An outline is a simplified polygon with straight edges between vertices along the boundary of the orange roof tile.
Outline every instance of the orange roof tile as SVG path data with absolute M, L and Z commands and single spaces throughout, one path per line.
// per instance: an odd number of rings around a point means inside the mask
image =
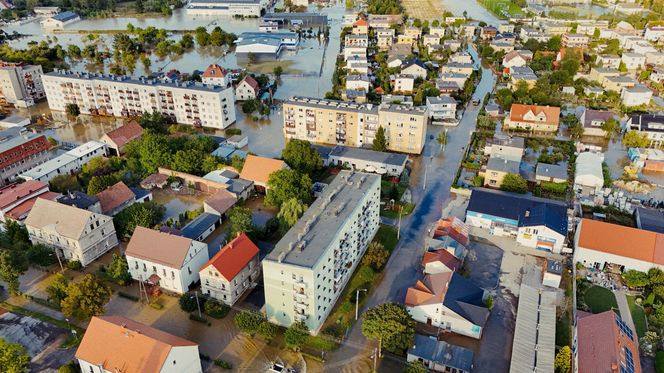
M 408 288 L 405 301 L 405 304 L 409 306 L 414 306 L 430 304 L 442 303 L 445 296 L 446 289 L 453 273 L 454 272 L 447 272 L 445 273 L 440 273 L 427 275 L 413 287 Z
M 363 18 L 361 18 L 359 19 L 353 23 L 353 26 L 368 26 L 368 21 Z
M 29 180 L 22 183 L 17 183 L 6 186 L 0 189 L 0 209 L 4 209 L 8 206 L 13 204 L 17 201 L 29 196 L 39 191 L 48 191 L 48 186 L 46 183 L 36 180 Z
M 514 121 L 525 122 L 540 123 L 557 125 L 559 124 L 560 108 L 551 106 L 530 105 L 518 104 L 512 104 L 510 112 L 510 120 Z M 543 121 L 537 121 L 525 119 L 524 116 L 531 112 L 536 115 L 543 113 L 546 119 Z
M 664 161 L 646 160 L 643 169 L 644 172 L 664 172 Z
M 54 201 L 63 194 L 49 191 L 29 199 L 16 206 L 9 211 L 5 212 L 5 216 L 17 221 L 20 221 L 26 218 L 38 198 Z
M 138 122 L 133 120 L 128 123 L 120 127 L 105 134 L 118 148 L 122 149 L 129 142 L 142 136 L 143 132 L 143 129 Z
M 280 160 L 252 155 L 248 155 L 245 161 L 240 177 L 243 179 L 266 184 L 270 175 L 274 172 L 287 167 L 284 161 Z
M 440 262 L 448 268 L 453 271 L 457 271 L 461 266 L 461 261 L 452 254 L 445 249 L 440 249 L 435 251 L 425 253 L 422 262 L 422 266 L 426 266 L 426 264 L 436 262 Z
M 578 227 L 579 233 L 577 247 L 580 247 L 606 253 L 664 265 L 664 246 L 660 246 L 664 241 L 660 239 L 660 245 L 658 248 L 658 234 L 654 232 L 602 222 L 589 219 L 583 219 Z
M 196 343 L 159 330 L 124 317 L 118 316 L 103 316 L 101 317 L 93 317 L 75 354 L 76 358 L 94 365 L 101 365 L 106 371 L 128 373 L 156 373 L 161 372 L 172 347 L 197 346 Z
M 139 226 L 137 226 L 127 246 L 125 254 L 132 257 L 139 258 L 152 262 L 162 264 L 172 268 L 181 268 L 192 244 L 192 240 L 187 238 L 157 231 Z
M 205 71 L 201 76 L 201 77 L 206 78 L 225 77 L 226 73 L 227 73 L 226 69 L 225 69 L 217 64 L 210 64 Z
M 98 193 L 96 196 L 99 200 L 101 208 L 103 214 L 106 214 L 131 200 L 135 198 L 135 194 L 131 190 L 124 182 L 121 181 Z
M 242 233 L 225 246 L 207 263 L 198 272 L 203 272 L 209 266 L 213 266 L 228 281 L 232 281 L 237 275 L 252 259 L 258 255 L 259 251 L 258 247 L 254 244 L 246 234 Z

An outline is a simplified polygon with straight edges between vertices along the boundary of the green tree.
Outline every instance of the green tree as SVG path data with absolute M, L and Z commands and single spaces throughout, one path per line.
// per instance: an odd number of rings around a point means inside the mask
M 299 219 L 306 210 L 307 206 L 302 203 L 295 198 L 291 198 L 283 203 L 277 216 L 281 222 L 282 226 L 288 229 L 297 223 Z
M 171 163 L 171 167 L 173 170 L 192 174 L 200 173 L 202 161 L 205 155 L 198 151 L 194 149 L 187 149 L 185 150 L 178 150 L 175 154 L 173 158 Z
M 628 270 L 622 275 L 626 285 L 631 288 L 641 288 L 649 285 L 649 280 L 647 274 L 643 272 L 635 270 Z
M 582 137 L 583 133 L 583 128 L 575 114 L 568 114 L 563 117 L 562 121 L 567 127 L 570 132 L 570 136 L 575 139 Z
M 109 187 L 115 184 L 119 181 L 117 177 L 113 174 L 109 175 L 93 176 L 90 180 L 88 184 L 87 190 L 87 194 L 93 196 L 105 190 Z
M 251 210 L 247 208 L 237 206 L 230 209 L 228 214 L 229 226 L 229 232 L 227 237 L 231 239 L 236 237 L 240 233 L 249 233 L 253 231 L 253 227 L 252 216 Z
M 601 129 L 606 132 L 606 133 L 605 137 L 609 139 L 613 139 L 620 133 L 620 129 L 621 129 L 619 121 L 617 120 L 613 117 L 612 117 L 604 121 L 601 125 Z
M 389 258 L 390 253 L 381 243 L 377 242 L 371 242 L 368 247 L 362 259 L 362 264 L 365 265 L 370 266 L 376 270 L 380 270 L 385 264 Z
M 280 79 L 280 78 L 283 73 L 283 68 L 280 66 L 275 66 L 273 70 L 273 74 L 275 75 L 276 79 Z
M 554 364 L 556 373 L 569 373 L 571 368 L 571 350 L 569 346 L 563 346 L 558 352 L 555 357 L 555 360 Z
M 204 308 L 204 313 L 214 318 L 219 319 L 223 318 L 227 315 L 230 310 L 229 306 L 223 303 L 213 299 L 207 299 L 203 308 Z
M 66 174 L 68 175 L 60 175 L 56 176 L 49 181 L 49 186 L 50 190 L 55 192 L 64 193 L 72 191 L 80 191 L 82 188 L 76 176 Z
M 305 323 L 300 321 L 292 323 L 286 330 L 284 334 L 284 339 L 287 346 L 293 350 L 298 351 L 301 347 L 307 340 L 309 336 L 309 330 Z
M 99 281 L 92 274 L 86 274 L 79 283 L 70 283 L 67 290 L 67 297 L 61 301 L 61 305 L 62 311 L 65 316 L 72 316 L 81 320 L 85 320 L 89 319 L 93 316 L 98 316 L 104 314 L 104 306 L 109 300 L 112 293 L 111 289 Z
M 375 151 L 379 151 L 383 152 L 387 150 L 388 146 L 387 140 L 384 129 L 381 125 L 377 130 L 373 141 L 372 148 Z
M 10 294 L 14 295 L 18 294 L 20 284 L 19 279 L 20 275 L 27 269 L 27 260 L 22 252 L 15 250 L 6 250 L 0 249 L 0 280 L 5 282 L 7 284 Z
M 220 161 L 218 157 L 214 156 L 215 155 L 207 154 L 202 160 L 200 169 L 206 174 L 219 168 Z
M 26 228 L 13 220 L 7 219 L 4 224 L 5 230 L 4 234 L 9 240 L 13 244 L 21 243 L 26 244 L 30 244 L 29 234 Z
M 404 370 L 404 373 L 426 373 L 429 371 L 426 367 L 423 362 L 419 361 L 408 362 Z
M 150 201 L 148 202 L 140 203 L 136 203 L 119 212 L 113 219 L 114 225 L 116 229 L 118 236 L 123 237 L 128 237 L 132 235 L 137 225 L 147 228 L 151 228 L 160 222 L 165 212 L 165 207 Z
M 63 300 L 67 297 L 67 294 L 70 282 L 68 278 L 61 273 L 56 273 L 50 285 L 45 289 L 48 295 L 48 299 L 59 306 Z
M 118 255 L 114 253 L 111 261 L 108 267 L 107 271 L 110 277 L 116 282 L 120 285 L 124 285 L 129 282 L 132 278 L 129 272 L 128 268 L 128 264 L 125 256 Z
M 382 356 L 382 348 L 394 353 L 401 353 L 412 346 L 415 330 L 415 322 L 412 317 L 403 305 L 394 303 L 385 303 L 368 310 L 364 315 L 362 325 L 362 332 L 365 337 L 379 341 L 379 356 Z
M 443 131 L 440 131 L 436 138 L 437 143 L 441 146 L 440 147 L 442 151 L 443 146 L 447 144 L 447 140 L 448 140 L 447 136 L 447 132 Z
M 235 168 L 238 172 L 241 172 L 243 168 L 244 164 L 244 159 L 237 155 L 233 155 L 231 158 L 231 167 Z
M 528 190 L 527 182 L 524 178 L 517 174 L 511 173 L 507 173 L 504 177 L 501 184 L 500 189 L 505 191 L 519 193 L 526 193 Z
M 167 119 L 160 113 L 155 111 L 151 113 L 146 112 L 142 115 L 139 121 L 140 126 L 145 129 L 149 129 L 156 133 L 166 134 L 167 130 Z
M 40 244 L 34 245 L 25 245 L 29 247 L 26 252 L 27 258 L 29 263 L 40 266 L 45 267 L 49 266 L 57 262 L 56 256 L 53 250 L 47 246 Z
M 267 184 L 267 193 L 264 201 L 266 205 L 270 206 L 279 207 L 286 201 L 293 198 L 305 204 L 309 204 L 312 200 L 312 193 L 313 183 L 308 175 L 300 173 L 291 169 L 282 169 L 272 173 L 269 177 Z
M 253 336 L 258 331 L 260 326 L 264 321 L 263 316 L 257 312 L 251 311 L 241 311 L 235 315 L 234 319 L 234 323 L 237 328 L 241 331 Z
M 70 362 L 62 366 L 58 369 L 58 373 L 81 373 L 81 371 L 79 365 L 76 361 L 70 361 Z
M 291 168 L 302 173 L 311 175 L 314 172 L 322 168 L 323 164 L 320 154 L 311 144 L 309 141 L 296 139 L 290 139 L 282 151 L 282 158 Z
M 624 146 L 629 147 L 633 147 L 637 148 L 648 147 L 650 143 L 650 141 L 645 134 L 641 134 L 639 131 L 629 130 L 623 137 L 622 142 Z
M 269 342 L 270 341 L 275 338 L 278 331 L 278 330 L 277 326 L 267 321 L 263 321 L 259 326 L 257 332 L 259 336 L 260 336 L 265 340 Z
M 70 116 L 74 117 L 78 117 L 80 114 L 80 109 L 78 105 L 76 104 L 67 104 L 65 108 L 65 112 Z
M 15 343 L 11 343 L 0 337 L 0 372 L 9 373 L 21 373 L 28 372 L 28 367 L 30 363 L 30 358 L 25 348 L 21 344 Z

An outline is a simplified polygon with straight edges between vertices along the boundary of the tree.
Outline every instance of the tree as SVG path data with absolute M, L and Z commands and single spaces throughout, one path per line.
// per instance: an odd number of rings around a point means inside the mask
M 0 280 L 5 282 L 7 284 L 10 294 L 14 295 L 18 294 L 19 288 L 19 277 L 27 268 L 27 261 L 20 251 L 12 250 L 6 250 L 0 249 Z
M 105 190 L 109 187 L 115 184 L 119 181 L 115 175 L 111 174 L 109 175 L 93 176 L 88 183 L 87 194 L 93 196 Z
M 178 150 L 175 154 L 173 158 L 171 163 L 171 167 L 173 170 L 192 174 L 198 173 L 201 168 L 201 163 L 205 155 L 201 152 L 197 151 L 194 149 L 187 149 L 185 150 Z
M 185 293 L 180 296 L 179 301 L 180 308 L 187 313 L 192 312 L 198 309 L 198 305 L 195 294 L 189 293 Z
M 287 346 L 297 352 L 306 341 L 309 336 L 309 329 L 305 323 L 301 321 L 291 324 L 286 330 L 284 334 L 284 339 Z
M 519 193 L 526 193 L 528 190 L 527 182 L 524 178 L 517 174 L 511 173 L 507 173 L 504 177 L 501 184 L 500 189 L 505 191 Z
M 583 134 L 583 128 L 575 114 L 568 114 L 563 117 L 562 121 L 566 125 L 570 132 L 571 137 L 576 139 L 580 138 Z
M 30 244 L 30 239 L 29 234 L 25 226 L 22 226 L 13 220 L 7 219 L 4 224 L 5 230 L 4 234 L 10 241 L 13 244 L 19 243 Z
M 65 112 L 70 116 L 77 117 L 80 115 L 80 109 L 78 105 L 76 104 L 67 104 L 65 108 Z
M 29 263 L 40 266 L 45 267 L 49 266 L 57 262 L 56 256 L 53 250 L 47 246 L 42 244 L 30 245 L 25 245 L 29 247 L 26 252 L 27 258 Z
M 300 172 L 311 175 L 313 172 L 322 168 L 323 164 L 320 154 L 314 147 L 312 147 L 309 141 L 296 139 L 290 139 L 282 151 L 282 158 L 291 168 Z
M 250 51 L 247 55 L 247 59 L 250 65 L 255 64 L 257 61 L 257 57 L 255 53 L 251 52 Z
M 61 301 L 61 305 L 62 311 L 65 316 L 72 316 L 85 321 L 93 316 L 98 316 L 104 314 L 104 306 L 109 300 L 112 293 L 111 289 L 97 280 L 92 274 L 86 274 L 79 283 L 70 283 L 67 290 L 67 297 Z
M 373 141 L 372 148 L 375 151 L 379 151 L 383 152 L 387 150 L 388 144 L 384 129 L 381 125 L 377 130 Z
M 649 269 L 647 273 L 649 285 L 653 286 L 656 285 L 664 285 L 664 271 L 656 267 L 652 267 L 654 268 Z
M 263 321 L 259 326 L 257 331 L 258 335 L 262 337 L 264 339 L 269 342 L 270 341 L 276 336 L 278 330 L 277 326 L 267 321 Z
M 204 313 L 214 318 L 219 319 L 224 318 L 228 313 L 230 311 L 230 307 L 224 303 L 218 301 L 213 299 L 209 299 L 205 302 L 204 309 Z
M 281 76 L 283 72 L 283 68 L 280 66 L 275 66 L 273 70 L 273 74 L 275 75 L 276 79 L 280 79 Z
M 380 270 L 389 259 L 390 253 L 381 243 L 377 242 L 371 242 L 368 247 L 362 259 L 362 264 L 365 265 L 370 266 L 376 270 Z
M 75 361 L 70 361 L 70 362 L 62 366 L 58 369 L 58 373 L 81 373 L 80 367 L 78 363 Z
M 125 256 L 121 256 L 113 253 L 112 259 L 108 267 L 107 271 L 110 277 L 116 282 L 120 285 L 124 285 L 129 282 L 132 278 L 129 272 L 128 268 L 128 264 Z
M 68 278 L 61 273 L 56 273 L 52 282 L 46 289 L 48 295 L 48 299 L 59 306 L 63 300 L 67 297 L 67 293 L 69 286 L 70 282 Z
M 244 101 L 241 106 L 243 113 L 248 114 L 250 114 L 257 110 L 258 106 L 258 104 L 257 100 L 252 99 Z
M 65 193 L 73 191 L 80 191 L 82 188 L 76 176 L 67 174 L 65 175 L 59 175 L 52 178 L 49 182 L 49 187 L 51 191 L 62 193 Z
M 445 131 L 441 131 L 437 136 L 436 140 L 439 145 L 440 145 L 442 151 L 443 146 L 446 145 L 448 139 L 447 138 L 447 132 Z
M 407 363 L 405 370 L 404 368 L 404 373 L 426 373 L 429 371 L 428 370 L 422 361 L 414 361 L 412 362 Z
M 207 154 L 202 160 L 200 169 L 206 174 L 219 168 L 220 161 L 218 157 L 214 156 L 215 155 Z
M 307 206 L 296 199 L 292 198 L 283 203 L 277 216 L 281 222 L 282 226 L 288 229 L 297 223 L 299 219 L 306 210 Z
M 617 120 L 613 117 L 612 117 L 604 121 L 601 125 L 601 129 L 606 132 L 605 138 L 610 139 L 614 139 L 616 135 L 620 133 L 620 129 L 621 129 L 619 121 Z
M 230 209 L 228 214 L 229 226 L 230 224 L 228 236 L 231 239 L 236 237 L 240 233 L 249 233 L 253 231 L 253 227 L 252 216 L 251 210 L 247 208 L 237 206 Z
M 0 372 L 9 373 L 19 373 L 28 372 L 28 366 L 30 363 L 30 358 L 25 348 L 21 344 L 15 343 L 11 343 L 0 337 Z
M 264 322 L 263 316 L 257 312 L 251 311 L 241 311 L 235 315 L 234 319 L 234 323 L 239 330 L 253 336 L 259 329 L 260 325 Z
M 622 142 L 624 146 L 629 147 L 639 148 L 644 147 L 649 147 L 650 141 L 645 134 L 642 134 L 634 130 L 629 130 L 623 137 Z
M 555 357 L 555 361 L 554 364 L 556 373 L 569 373 L 571 366 L 571 350 L 569 346 L 563 346 L 558 352 Z
M 628 270 L 622 275 L 626 285 L 631 288 L 641 288 L 649 285 L 649 280 L 647 274 L 643 272 L 635 270 Z
M 403 305 L 394 303 L 385 303 L 368 310 L 364 315 L 362 325 L 362 332 L 365 337 L 372 339 L 379 340 L 379 356 L 382 356 L 382 345 L 387 350 L 394 353 L 400 353 L 412 346 L 415 330 L 415 322 L 412 317 Z
M 167 118 L 159 112 L 155 111 L 151 113 L 146 112 L 142 115 L 139 121 L 140 126 L 145 129 L 150 129 L 156 133 L 160 133 L 165 134 L 167 131 Z
M 137 225 L 147 228 L 151 228 L 160 222 L 165 212 L 165 207 L 151 201 L 143 203 L 136 203 L 126 208 L 117 214 L 113 219 L 114 225 L 116 228 L 117 234 L 121 237 L 128 237 L 132 235 Z
M 308 175 L 299 173 L 298 171 L 290 169 L 281 169 L 270 174 L 267 184 L 267 193 L 264 201 L 266 205 L 270 206 L 279 207 L 286 201 L 293 198 L 305 204 L 309 204 L 312 200 L 312 193 L 313 183 Z

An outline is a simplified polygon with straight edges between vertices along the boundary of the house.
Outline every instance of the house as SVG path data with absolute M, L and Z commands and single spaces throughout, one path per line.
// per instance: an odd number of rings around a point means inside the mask
M 620 93 L 625 89 L 634 87 L 638 83 L 635 79 L 629 76 L 625 75 L 619 76 L 610 76 L 605 78 L 602 83 L 603 86 L 607 91 L 610 90 Z
M 664 52 L 646 52 L 646 64 L 654 65 L 659 66 L 664 65 Z
M 519 171 L 520 161 L 516 161 L 502 158 L 497 156 L 491 156 L 488 160 L 484 174 L 485 179 L 484 184 L 485 187 L 500 188 L 504 178 L 508 174 L 514 174 L 519 175 Z
M 664 81 L 664 68 L 662 67 L 654 67 L 650 75 L 649 80 L 656 83 L 662 84 Z
M 206 199 L 203 205 L 205 213 L 206 212 L 218 215 L 222 217 L 225 217 L 227 211 L 231 209 L 238 201 L 239 197 L 229 191 L 225 189 L 221 189 Z M 246 198 L 244 196 L 239 196 Z
M 246 159 L 242 170 L 240 174 L 241 179 L 252 181 L 258 190 L 267 190 L 267 184 L 269 177 L 272 173 L 288 167 L 284 161 L 280 160 L 252 155 L 248 155 Z
M 604 67 L 592 67 L 588 76 L 589 79 L 598 82 L 604 86 L 606 78 L 612 77 L 616 77 L 620 75 L 620 73 L 617 69 Z
M 440 39 L 441 39 L 438 35 L 434 35 L 428 34 L 422 37 L 422 43 L 424 46 L 437 45 L 440 43 Z
M 443 47 L 445 48 L 449 48 L 452 52 L 457 51 L 461 48 L 462 44 L 457 40 L 447 40 L 443 41 Z
M 33 244 L 43 244 L 53 249 L 58 257 L 70 261 L 79 261 L 82 266 L 86 266 L 112 248 L 118 245 L 118 241 L 112 219 L 108 216 L 66 205 L 50 200 L 38 198 L 35 202 L 24 224 L 29 234 L 30 240 Z
M 65 11 L 52 16 L 40 21 L 41 26 L 47 29 L 53 30 L 56 29 L 63 29 L 65 26 L 78 21 L 82 18 L 77 14 L 73 12 L 69 11 Z
M 352 34 L 355 35 L 367 35 L 368 33 L 368 25 L 369 25 L 367 20 L 363 18 L 359 19 L 353 23 L 352 28 Z
M 404 28 L 404 34 L 417 40 L 420 39 L 422 31 L 419 27 L 412 26 L 408 26 Z
M 457 52 L 453 54 L 450 56 L 448 61 L 450 62 L 464 64 L 472 64 L 473 62 L 472 55 L 471 57 L 470 53 L 463 51 L 465 52 Z
M 44 182 L 48 182 L 53 178 L 60 175 L 71 174 L 80 171 L 83 166 L 96 157 L 106 155 L 106 144 L 95 141 L 90 141 L 64 153 L 56 157 L 38 165 L 20 174 L 20 177 L 26 180 L 38 180 Z
M 411 93 L 413 90 L 415 79 L 414 75 L 406 74 L 397 74 L 390 76 L 390 82 L 393 88 L 393 92 L 398 92 L 406 94 Z
M 523 129 L 538 132 L 547 132 L 554 133 L 558 131 L 560 116 L 560 107 L 534 105 L 512 104 L 509 115 L 504 119 L 504 127 L 510 129 Z
M 221 216 L 217 214 L 205 212 L 203 212 L 196 217 L 179 230 L 179 235 L 196 241 L 204 241 L 209 235 L 213 233 L 216 228 L 221 225 Z
M 509 81 L 508 88 L 512 89 L 516 89 L 519 82 L 525 82 L 528 89 L 532 89 L 537 82 L 538 77 L 532 69 L 528 66 L 521 67 L 515 66 L 509 69 L 510 83 Z
M 366 35 L 354 35 L 350 34 L 345 36 L 344 41 L 344 46 L 349 47 L 347 46 L 362 47 L 368 47 L 369 43 L 368 42 L 368 36 Z
M 422 261 L 422 265 L 423 273 L 428 274 L 433 274 L 450 272 L 454 272 L 460 269 L 462 265 L 461 260 L 445 249 L 437 249 L 439 250 L 425 252 Z
M 0 230 L 4 231 L 6 220 L 5 216 L 8 212 L 27 201 L 49 192 L 49 188 L 48 184 L 39 181 L 31 180 L 23 183 L 16 183 L 0 188 Z
M 586 109 L 579 115 L 579 120 L 583 128 L 583 135 L 588 136 L 597 136 L 606 137 L 608 134 L 602 127 L 606 121 L 616 116 L 614 112 L 609 111 Z
M 186 14 L 194 16 L 215 17 L 223 18 L 240 17 L 259 18 L 266 10 L 270 3 L 269 1 L 259 0 L 190 0 L 186 6 Z
M 559 183 L 566 182 L 568 178 L 567 173 L 567 167 L 558 165 L 542 163 L 538 163 L 536 169 L 536 179 L 538 183 L 543 181 L 546 182 L 552 182 Z
M 292 32 L 244 32 L 237 37 L 235 52 L 237 60 L 241 62 L 245 61 L 251 63 L 251 57 L 258 61 L 273 61 L 278 59 L 282 51 L 287 50 L 297 50 L 300 41 L 299 34 Z M 245 0 L 231 0 L 234 1 L 247 1 Z M 219 1 L 228 1 L 226 0 L 216 0 Z
M 453 217 L 449 217 L 444 219 L 440 219 L 433 230 L 431 237 L 429 237 L 426 243 L 428 253 L 433 253 L 435 260 L 440 250 L 444 250 L 451 254 L 460 261 L 463 261 L 467 253 L 467 247 L 470 241 L 469 234 L 469 226 L 463 222 L 459 218 Z M 425 273 L 429 273 L 424 265 Z
M 602 94 L 604 93 L 604 89 L 600 87 L 592 86 L 589 85 L 584 87 L 584 95 L 589 96 L 587 97 L 603 95 Z
M 426 275 L 422 280 L 418 280 L 414 287 L 407 288 L 405 303 L 407 309 L 415 321 L 436 327 L 446 332 L 451 332 L 477 339 L 481 338 L 482 331 L 491 312 L 484 305 L 484 290 L 476 286 L 472 282 L 456 272 L 449 272 Z
M 475 68 L 473 64 L 463 63 L 449 63 L 443 65 L 441 69 L 441 73 L 460 73 L 470 77 Z
M 639 206 L 634 210 L 634 215 L 636 226 L 640 229 L 664 234 L 664 211 Z
M 557 253 L 561 252 L 566 238 L 568 229 L 567 214 L 567 207 L 565 203 L 552 200 L 512 193 L 482 188 L 476 188 L 472 192 L 466 212 L 466 223 L 471 226 L 489 230 L 493 235 L 516 237 L 517 243 L 524 246 Z
M 439 341 L 434 337 L 417 334 L 415 336 L 413 347 L 408 349 L 407 354 L 407 362 L 420 362 L 431 371 L 436 372 L 446 372 L 469 373 L 473 370 L 473 359 L 474 355 L 471 350 L 442 341 Z
M 100 214 L 102 213 L 101 206 L 99 199 L 95 196 L 91 196 L 79 191 L 69 191 L 55 199 L 59 203 Z
M 559 288 L 562 277 L 562 273 L 563 269 L 562 264 L 560 261 L 552 259 L 547 259 L 543 277 L 543 285 L 555 288 Z
M 259 95 L 260 91 L 260 87 L 257 81 L 250 75 L 246 75 L 237 85 L 235 89 L 235 95 L 236 99 L 241 101 L 246 100 L 256 99 Z
M 574 261 L 590 267 L 602 270 L 610 266 L 621 271 L 635 270 L 646 272 L 654 266 L 664 270 L 664 234 L 583 218 L 577 227 L 575 239 Z
M 498 134 L 491 139 L 487 140 L 484 150 L 484 154 L 490 156 L 520 162 L 525 151 L 525 140 L 523 137 L 502 135 Z
M 381 50 L 386 50 L 390 48 L 393 44 L 394 42 L 394 38 L 393 36 L 385 35 L 380 35 L 378 36 L 377 37 L 377 44 L 376 42 L 377 47 Z
M 575 163 L 575 169 L 574 186 L 575 190 L 579 190 L 585 193 L 595 194 L 603 187 L 604 181 L 602 165 L 603 160 L 602 156 L 592 152 L 582 152 L 577 157 Z
M 358 47 L 346 46 L 343 51 L 344 55 L 344 60 L 346 61 L 351 58 L 355 58 L 358 57 L 364 59 L 366 59 L 367 55 L 367 48 L 365 47 Z
M 219 170 L 214 170 L 203 176 L 204 179 L 213 181 L 217 183 L 222 183 L 227 185 L 227 188 L 222 190 L 232 193 L 238 200 L 246 200 L 253 189 L 253 182 L 239 178 L 239 174 L 231 169 L 227 168 Z M 219 215 L 223 216 L 223 213 L 216 213 Z
M 645 55 L 638 53 L 634 53 L 624 52 L 621 57 L 621 61 L 625 66 L 629 70 L 635 70 L 644 68 L 646 59 Z
M 426 97 L 426 103 L 427 109 L 430 116 L 433 120 L 452 120 L 456 119 L 457 103 L 455 99 L 446 95 L 442 95 L 438 97 Z
M 491 26 L 484 26 L 486 27 L 482 27 L 480 37 L 483 40 L 490 40 L 494 38 L 497 35 L 498 31 L 495 27 Z
M 439 76 L 440 81 L 447 82 L 452 82 L 456 83 L 456 86 L 460 88 L 464 87 L 464 86 L 466 82 L 469 78 L 467 75 L 459 73 L 447 72 L 449 73 L 441 73 Z
M 259 249 L 249 238 L 246 234 L 241 233 L 224 246 L 214 257 L 199 270 L 201 281 L 201 289 L 203 293 L 228 305 L 232 306 L 245 292 L 253 287 L 260 274 L 261 268 L 259 260 Z
M 158 173 L 150 175 L 140 182 L 140 186 L 145 189 L 150 190 L 155 188 L 162 189 L 168 184 L 169 175 Z
M 411 75 L 416 78 L 426 79 L 427 75 L 427 70 L 425 66 L 421 61 L 415 59 L 413 60 L 409 60 L 404 62 L 401 66 L 401 74 L 407 74 Z
M 227 144 L 237 149 L 243 148 L 244 147 L 248 145 L 248 136 L 244 135 L 234 135 L 232 136 L 226 140 L 226 144 Z
M 416 46 L 418 40 L 412 36 L 403 34 L 401 34 L 397 36 L 397 43 L 400 44 L 405 44 L 413 46 Z
M 612 69 L 618 69 L 621 61 L 621 57 L 617 55 L 613 54 L 601 54 L 597 55 L 595 63 L 599 66 L 603 68 Z
M 561 41 L 563 47 L 574 48 L 587 48 L 590 40 L 589 36 L 582 34 L 574 34 L 566 33 L 562 35 Z
M 505 68 L 519 67 L 523 67 L 527 65 L 529 61 L 531 61 L 533 56 L 532 52 L 524 50 L 514 50 L 507 53 L 503 58 L 502 63 Z
M 572 350 L 577 352 L 574 355 L 574 366 L 578 367 L 578 372 L 608 372 L 615 371 L 641 373 L 638 337 L 633 329 L 624 322 L 620 316 L 612 309 L 598 314 L 579 313 L 575 325 Z
M 644 38 L 645 39 L 649 41 L 656 42 L 661 41 L 664 36 L 664 26 L 649 26 L 645 28 L 644 35 L 643 34 Z
M 231 82 L 230 74 L 226 69 L 217 64 L 210 64 L 206 69 L 202 75 L 201 74 L 202 83 L 210 85 L 213 85 L 225 87 L 229 87 Z
M 637 131 L 648 138 L 651 142 L 652 145 L 659 145 L 664 143 L 664 115 L 654 114 L 634 114 L 628 119 L 625 126 L 628 130 Z
M 119 156 L 124 154 L 124 148 L 130 141 L 135 140 L 141 137 L 143 133 L 143 129 L 137 121 L 132 120 L 128 123 L 103 135 L 99 141 L 105 144 L 108 148 L 109 155 L 114 156 Z
M 207 244 L 187 238 L 137 226 L 127 246 L 125 253 L 130 273 L 133 279 L 171 292 L 181 294 L 187 292 L 190 286 L 199 280 L 198 271 L 204 263 L 209 260 L 209 256 Z
M 122 181 L 119 182 L 98 193 L 96 196 L 100 204 L 102 214 L 110 216 L 114 216 L 131 205 L 136 202 L 135 193 Z
M 626 88 L 622 90 L 621 95 L 621 103 L 625 106 L 629 107 L 645 105 L 649 105 L 651 100 L 653 96 L 653 91 L 647 87 L 641 84 L 638 84 L 630 88 Z
M 371 89 L 371 82 L 370 78 L 366 75 L 348 75 L 346 78 L 346 89 L 359 90 L 363 90 L 367 92 Z
M 337 144 L 328 155 L 328 165 L 351 169 L 352 170 L 374 173 L 396 177 L 400 176 L 403 172 L 409 157 L 404 154 L 381 152 L 368 149 L 342 146 Z
M 182 372 L 199 373 L 203 372 L 200 360 L 198 344 L 121 316 L 94 316 L 91 320 L 75 354 L 82 372 L 89 373 L 111 373 L 115 372 L 132 373 L 173 373 Z

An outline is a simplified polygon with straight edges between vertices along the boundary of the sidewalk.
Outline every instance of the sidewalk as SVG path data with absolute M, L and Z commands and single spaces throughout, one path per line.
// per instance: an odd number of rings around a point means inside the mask
M 620 313 L 622 319 L 635 333 L 636 331 L 632 317 L 631 312 L 629 308 L 627 300 L 626 295 L 623 291 L 619 290 L 615 290 L 614 292 Z

